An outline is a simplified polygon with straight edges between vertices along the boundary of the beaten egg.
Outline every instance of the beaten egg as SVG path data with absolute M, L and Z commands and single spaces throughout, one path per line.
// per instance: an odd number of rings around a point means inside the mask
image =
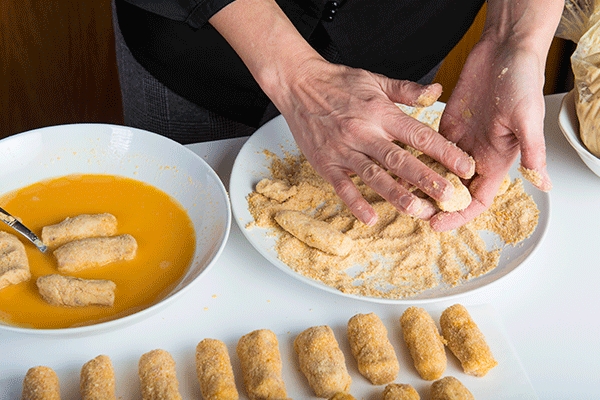
M 185 210 L 177 201 L 162 191 L 150 185 L 130 178 L 108 175 L 83 174 L 66 176 L 42 181 L 1 196 L 0 205 L 41 237 L 41 231 L 44 226 L 56 224 L 67 218 L 82 214 L 110 213 L 116 217 L 118 222 L 118 234 L 131 234 L 139 244 L 136 257 L 129 261 L 122 261 L 68 275 L 86 279 L 108 279 L 116 284 L 114 305 L 110 307 L 102 306 L 70 307 L 53 306 L 45 302 L 39 294 L 35 280 L 40 276 L 58 273 L 56 260 L 51 249 L 43 254 L 24 238 L 7 226 L 0 229 L 16 235 L 25 245 L 32 277 L 29 281 L 7 287 L 0 291 L 0 320 L 5 323 L 29 328 L 52 329 L 88 325 L 115 319 L 131 314 L 155 304 L 168 295 L 184 276 L 192 260 L 195 249 L 195 233 L 193 224 Z

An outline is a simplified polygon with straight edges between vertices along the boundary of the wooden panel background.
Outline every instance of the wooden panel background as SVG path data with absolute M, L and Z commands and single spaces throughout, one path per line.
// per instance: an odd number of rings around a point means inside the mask
M 0 0 L 0 138 L 34 128 L 65 123 L 90 122 L 122 123 L 121 101 L 117 75 L 111 18 L 110 0 L 65 0 L 45 1 L 23 0 Z M 445 61 L 436 78 L 445 88 L 442 100 L 446 101 L 455 84 L 462 65 L 469 50 L 477 40 L 482 29 L 485 9 L 482 11 L 470 31 Z M 570 87 L 568 56 L 572 49 L 570 45 L 556 39 L 549 56 L 545 94 L 566 91 Z
M 122 123 L 121 99 L 117 76 L 111 16 L 110 0 L 56 0 L 46 1 L 24 0 L 0 0 L 0 137 L 43 126 L 80 122 Z

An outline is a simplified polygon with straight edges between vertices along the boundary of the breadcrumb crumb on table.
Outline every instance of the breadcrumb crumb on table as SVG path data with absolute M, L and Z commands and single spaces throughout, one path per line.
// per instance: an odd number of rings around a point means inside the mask
M 21 241 L 14 235 L 0 230 L 0 290 L 11 285 L 14 285 L 29 280 L 31 277 L 28 260 L 25 248 Z
M 143 400 L 181 400 L 182 398 L 179 392 L 179 384 L 176 375 L 176 365 L 170 353 L 161 349 L 156 349 L 143 354 L 140 358 L 138 366 L 142 397 Z
M 22 395 L 21 400 L 60 400 L 60 388 L 58 376 L 53 369 L 45 366 L 37 366 L 29 369 L 24 377 L 23 384 Z
M 80 376 L 80 392 L 82 400 L 116 400 L 115 389 L 115 375 L 111 360 L 107 355 L 99 355 L 84 364 L 81 369 Z

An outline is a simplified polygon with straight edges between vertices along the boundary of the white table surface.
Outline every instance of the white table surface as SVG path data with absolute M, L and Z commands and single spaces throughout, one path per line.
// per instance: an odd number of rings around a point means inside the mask
M 280 337 L 288 387 L 307 386 L 297 371 L 288 372 L 289 345 L 296 334 L 310 326 L 328 324 L 341 336 L 348 319 L 356 313 L 375 312 L 383 319 L 392 335 L 399 333 L 397 328 L 392 328 L 405 306 L 371 303 L 334 295 L 303 284 L 269 264 L 246 240 L 234 221 L 228 243 L 217 263 L 192 289 L 157 314 L 118 331 L 80 337 L 48 338 L 4 332 L 0 333 L 0 399 L 19 399 L 24 373 L 34 365 L 48 365 L 58 372 L 63 399 L 78 399 L 79 372 L 82 364 L 99 354 L 108 354 L 116 367 L 118 396 L 123 399 L 138 399 L 137 363 L 141 354 L 155 348 L 162 348 L 171 352 L 176 360 L 180 385 L 187 398 L 200 398 L 194 372 L 194 350 L 196 343 L 207 336 L 224 340 L 229 347 L 240 392 L 244 395 L 235 358 L 235 345 L 240 336 L 255 329 L 266 328 L 273 330 Z M 600 179 L 587 168 L 568 144 L 556 123 L 562 94 L 547 96 L 545 128 L 549 170 L 554 186 L 550 194 L 551 212 L 549 230 L 537 252 L 512 274 L 498 284 L 448 303 L 435 303 L 423 307 L 438 311 L 453 303 L 460 302 L 469 308 L 491 310 L 498 326 L 517 356 L 539 399 L 600 399 L 600 289 Z M 228 188 L 231 167 L 237 152 L 244 142 L 243 138 L 188 146 L 213 166 Z M 306 389 L 289 394 L 297 399 L 310 398 L 310 391 Z M 358 397 L 373 400 L 380 398 L 381 387 L 371 395 Z M 421 393 L 422 399 L 427 399 L 427 393 Z

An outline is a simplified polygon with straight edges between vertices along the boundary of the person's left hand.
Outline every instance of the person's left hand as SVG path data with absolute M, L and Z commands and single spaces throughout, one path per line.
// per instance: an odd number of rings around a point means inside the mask
M 436 214 L 430 222 L 434 230 L 442 231 L 454 229 L 468 222 L 487 209 L 491 205 L 501 183 L 520 152 L 521 156 L 521 166 L 529 171 L 529 175 L 534 176 L 534 184 L 543 191 L 550 190 L 551 184 L 546 168 L 545 146 L 543 132 L 544 106 L 543 89 L 545 60 L 540 60 L 532 53 L 519 48 L 501 47 L 492 42 L 482 41 L 476 45 L 468 58 L 456 87 L 448 101 L 440 123 L 440 133 L 455 143 L 475 159 L 477 173 L 468 185 L 473 199 L 468 208 L 458 212 Z

